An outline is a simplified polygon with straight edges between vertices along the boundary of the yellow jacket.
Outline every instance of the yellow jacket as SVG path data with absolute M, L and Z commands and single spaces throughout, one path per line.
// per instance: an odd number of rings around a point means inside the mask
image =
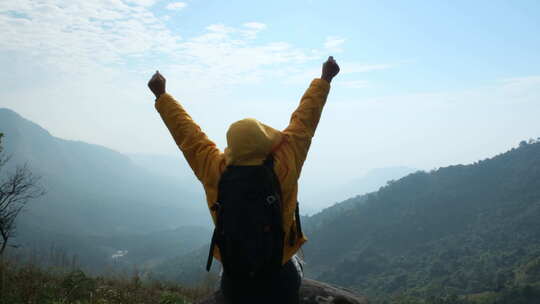
M 298 180 L 325 103 L 330 89 L 329 83 L 321 79 L 314 79 L 304 94 L 297 109 L 293 113 L 288 127 L 282 131 L 276 130 L 253 119 L 244 119 L 232 124 L 227 132 L 227 142 L 228 146 L 223 153 L 215 145 L 192 119 L 181 105 L 169 94 L 162 94 L 156 102 L 155 106 L 184 156 L 198 178 L 204 187 L 209 208 L 217 201 L 219 179 L 227 165 L 257 165 L 262 163 L 269 153 L 274 153 L 274 170 L 281 184 L 283 199 L 283 228 L 285 232 L 284 256 L 283 263 L 287 262 L 308 239 L 304 235 L 297 237 L 292 247 L 288 240 L 297 235 L 294 212 L 297 204 Z M 216 248 L 213 255 L 220 260 L 219 252 Z M 211 211 L 214 223 L 217 215 Z

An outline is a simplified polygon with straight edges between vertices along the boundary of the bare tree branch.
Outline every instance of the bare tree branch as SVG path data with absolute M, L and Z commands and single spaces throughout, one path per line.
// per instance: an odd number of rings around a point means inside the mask
M 21 166 L 17 166 L 13 172 L 7 174 L 3 174 L 2 170 L 9 160 L 9 156 L 4 155 L 1 144 L 1 139 L 3 134 L 0 133 L 0 221 L 0 235 L 2 239 L 0 245 L 0 256 L 2 256 L 8 244 L 9 239 L 14 236 L 16 227 L 15 220 L 30 200 L 37 198 L 45 194 L 44 190 L 39 183 L 40 177 L 34 175 L 26 164 Z

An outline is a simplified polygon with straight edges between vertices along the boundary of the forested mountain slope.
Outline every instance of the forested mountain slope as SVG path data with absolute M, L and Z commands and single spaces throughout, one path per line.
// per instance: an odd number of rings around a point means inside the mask
M 132 162 L 129 157 L 107 148 L 78 141 L 65 140 L 53 136 L 46 130 L 8 109 L 0 109 L 0 131 L 6 135 L 3 142 L 6 154 L 11 155 L 10 165 L 26 163 L 35 174 L 41 176 L 41 181 L 47 192 L 42 198 L 28 205 L 28 211 L 20 217 L 21 225 L 31 226 L 36 229 L 64 232 L 68 231 L 72 234 L 103 235 L 143 233 L 174 228 L 183 225 L 209 225 L 206 207 L 203 197 L 196 195 L 192 188 L 192 184 L 186 185 L 172 178 L 160 176 L 148 171 Z
M 408 294 L 423 297 L 448 293 L 459 294 L 470 294 L 499 290 L 515 285 L 540 283 L 540 141 L 531 141 L 500 155 L 468 165 L 456 165 L 428 172 L 417 172 L 389 184 L 378 191 L 356 199 L 361 201 L 337 212 L 333 209 L 334 214 L 324 217 L 324 211 L 317 217 L 326 219 L 316 225 L 308 218 L 306 226 L 309 241 L 305 247 L 308 273 L 319 279 L 350 287 L 372 296 L 386 296 L 400 294 Z

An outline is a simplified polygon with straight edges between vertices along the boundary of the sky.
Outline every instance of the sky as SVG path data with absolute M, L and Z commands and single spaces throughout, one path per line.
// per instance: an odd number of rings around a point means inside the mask
M 312 79 L 319 77 L 322 63 L 331 54 L 341 67 L 341 73 L 333 80 L 330 94 L 302 174 L 301 185 L 336 186 L 344 181 L 355 179 L 374 168 L 405 166 L 426 170 L 456 164 L 466 164 L 493 156 L 516 146 L 523 139 L 540 137 L 540 1 L 327 1 L 309 0 L 287 1 L 223 1 L 201 0 L 182 1 L 136 0 L 9 0 L 0 2 L 0 106 L 9 108 L 49 130 L 54 136 L 102 145 L 124 153 L 161 154 L 181 156 L 154 107 L 154 97 L 145 85 L 156 69 L 167 78 L 167 91 L 174 95 L 221 150 L 225 147 L 225 133 L 230 123 L 245 117 L 253 117 L 279 129 L 285 128 L 303 93 Z

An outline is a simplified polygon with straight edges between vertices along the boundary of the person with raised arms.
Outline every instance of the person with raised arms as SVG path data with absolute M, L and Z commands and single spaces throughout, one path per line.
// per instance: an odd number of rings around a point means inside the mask
M 148 87 L 156 95 L 155 106 L 176 143 L 205 189 L 207 203 L 215 225 L 207 265 L 207 271 L 211 266 L 213 258 L 220 260 L 223 267 L 221 289 L 227 302 L 232 304 L 255 303 L 298 303 L 301 277 L 298 269 L 293 261 L 293 256 L 307 240 L 301 229 L 297 198 L 299 177 L 329 92 L 332 80 L 341 70 L 332 56 L 323 64 L 321 77 L 313 80 L 301 99 L 298 107 L 293 113 L 288 126 L 281 132 L 253 118 L 246 118 L 233 123 L 226 132 L 227 148 L 221 152 L 188 114 L 182 105 L 166 92 L 166 78 L 157 71 L 149 80 Z

